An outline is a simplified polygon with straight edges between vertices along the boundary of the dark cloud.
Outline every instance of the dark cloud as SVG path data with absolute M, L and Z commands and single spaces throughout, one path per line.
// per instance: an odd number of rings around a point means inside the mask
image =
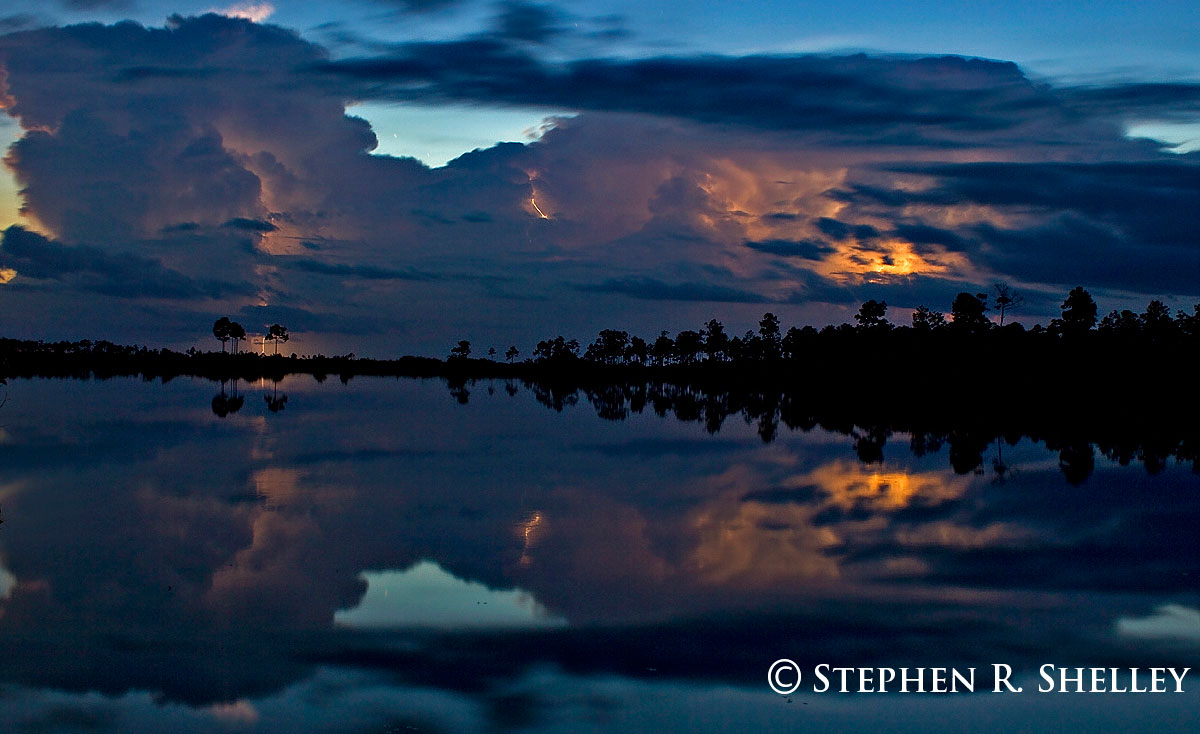
M 373 0 L 378 4 L 391 6 L 408 13 L 421 14 L 434 12 L 448 9 L 463 4 L 463 0 Z
M 628 29 L 625 16 L 614 14 L 594 17 L 589 20 L 592 30 L 588 31 L 585 35 L 596 40 L 608 42 L 622 40 L 632 37 L 633 33 Z
M 1000 272 L 1011 273 L 1029 281 L 1066 285 L 1078 283 L 1115 288 L 1124 288 L 1150 294 L 1198 295 L 1200 291 L 1195 275 L 1200 272 L 1200 247 L 1192 243 L 1179 243 L 1173 246 L 1136 241 L 1121 232 L 1075 215 L 1063 214 L 1038 225 L 1025 228 L 1001 228 L 981 224 L 975 231 L 980 245 L 978 259 Z
M 564 30 L 560 25 L 562 18 L 561 13 L 554 6 L 517 0 L 509 0 L 500 4 L 501 10 L 497 18 L 497 33 L 504 38 L 535 43 L 546 43 Z
M 4 231 L 0 249 L 6 267 L 16 270 L 18 275 L 33 279 L 63 282 L 76 289 L 124 298 L 141 298 L 190 299 L 213 298 L 236 293 L 248 294 L 253 290 L 245 284 L 195 280 L 177 271 L 163 267 L 159 262 L 127 253 L 112 254 L 100 249 L 84 245 L 68 245 L 56 242 L 17 226 L 13 226 Z
M 984 220 L 953 230 L 921 222 L 897 224 L 895 234 L 919 245 L 936 245 L 946 250 L 969 253 L 973 261 L 1033 282 L 1064 284 L 1083 282 L 1100 286 L 1186 294 L 1200 293 L 1193 274 L 1200 268 L 1200 246 L 1196 245 L 1193 226 L 1179 213 L 1200 208 L 1200 162 L 1190 156 L 1174 160 L 1083 163 L 1034 162 L 947 164 L 893 167 L 895 172 L 919 175 L 933 182 L 932 186 L 913 191 L 860 186 L 842 196 L 847 202 L 869 202 L 887 207 L 953 207 L 967 205 L 989 206 L 1013 214 L 1014 223 L 1001 226 Z
M 1051 95 L 1029 83 L 1014 64 L 953 57 L 918 59 L 804 56 L 778 57 L 771 56 L 577 60 L 555 67 L 497 40 L 475 39 L 451 42 L 410 44 L 385 57 L 341 60 L 318 65 L 316 70 L 365 84 L 364 94 L 383 97 L 418 94 L 442 98 L 669 115 L 713 123 L 732 123 L 767 129 L 819 131 L 847 141 L 869 133 L 872 140 L 888 139 L 897 144 L 914 144 L 972 134 L 998 135 L 1021 126 L 1033 105 L 1050 112 L 1057 103 Z
M 809 260 L 820 261 L 827 255 L 835 251 L 833 247 L 825 243 L 809 240 L 796 241 L 777 239 L 760 241 L 748 241 L 744 243 L 748 248 L 769 254 L 784 257 L 795 257 Z
M 132 9 L 137 6 L 132 0 L 59 0 L 60 4 L 67 9 L 77 11 L 108 10 L 120 11 Z
M 291 333 L 338 333 L 361 337 L 377 335 L 390 328 L 395 329 L 395 324 L 376 314 L 316 310 L 290 305 L 245 306 L 237 312 L 237 318 L 245 322 L 248 328 L 259 326 L 265 330 L 266 326 L 275 323 L 285 324 Z
M 1065 89 L 1062 94 L 1074 106 L 1085 109 L 1094 114 L 1110 114 L 1135 119 L 1148 113 L 1159 116 L 1200 111 L 1200 84 L 1184 82 L 1171 83 L 1124 83 L 1105 86 L 1082 87 Z
M 924 58 L 814 55 L 662 57 L 635 59 L 586 58 L 554 64 L 507 42 L 504 33 L 491 37 L 403 45 L 386 55 L 339 60 L 318 66 L 321 72 L 352 80 L 370 97 L 409 99 L 414 94 L 429 98 L 667 115 L 709 123 L 727 123 L 767 130 L 818 133 L 824 142 L 848 145 L 890 146 L 995 147 L 1028 141 L 1032 135 L 1046 148 L 1077 149 L 1098 135 L 1113 137 L 1115 123 L 1140 116 L 1194 111 L 1200 103 L 1200 84 L 1133 85 L 1105 88 L 1055 88 L 1030 81 L 1014 63 L 949 56 Z M 531 41 L 542 33 L 523 34 Z
M 845 187 L 829 191 L 829 197 L 834 200 L 845 203 L 857 203 L 870 202 L 884 208 L 899 208 L 911 203 L 911 193 L 905 190 L 893 189 L 882 186 L 860 183 L 855 183 Z
M 862 241 L 866 241 L 877 238 L 879 234 L 878 230 L 870 225 L 854 225 L 826 217 L 817 220 L 816 225 L 821 232 L 836 240 L 844 240 L 852 237 Z
M 751 502 L 767 504 L 811 504 L 819 500 L 821 493 L 820 487 L 815 485 L 805 485 L 799 487 L 775 488 L 751 491 L 744 494 L 739 498 L 739 502 Z
M 626 459 L 649 460 L 660 459 L 670 456 L 686 457 L 695 456 L 709 456 L 743 451 L 748 448 L 747 443 L 734 440 L 722 440 L 711 438 L 705 440 L 656 438 L 645 438 L 621 443 L 588 443 L 571 446 L 573 450 L 599 453 L 607 457 Z
M 961 236 L 949 230 L 921 223 L 902 223 L 896 225 L 894 232 L 897 236 L 914 244 L 919 251 L 923 251 L 923 246 L 934 245 L 947 251 L 966 251 L 970 245 L 968 241 Z
M 1162 161 L 1077 163 L 988 163 L 907 167 L 898 170 L 932 176 L 939 183 L 933 190 L 915 194 L 915 200 L 946 205 L 964 201 L 996 206 L 1056 212 L 1075 212 L 1096 221 L 1121 228 L 1138 240 L 1158 244 L 1181 244 L 1193 240 L 1194 229 L 1186 219 L 1175 215 L 1182 211 L 1194 211 L 1200 204 L 1200 158 L 1189 157 L 1180 160 Z
M 653 278 L 616 278 L 606 280 L 598 284 L 578 285 L 577 289 L 588 292 L 620 294 L 643 300 L 721 302 L 735 303 L 762 303 L 768 301 L 762 296 L 745 290 L 712 283 L 690 282 L 675 284 L 669 284 Z
M 197 80 L 218 76 L 220 72 L 216 69 L 179 68 L 175 67 L 142 65 L 125 67 L 115 72 L 114 81 L 122 83 L 134 83 L 149 80 Z
M 221 227 L 253 232 L 270 232 L 278 230 L 278 227 L 268 221 L 240 217 L 227 220 Z
M 306 272 L 352 278 L 358 278 L 372 280 L 410 280 L 423 281 L 436 280 L 442 277 L 436 274 L 424 273 L 411 269 L 392 269 L 372 266 L 360 265 L 333 264 L 307 258 L 289 258 L 284 266 Z
M 0 17 L 0 33 L 6 33 L 33 27 L 40 24 L 39 19 L 35 16 L 28 14 L 20 13 Z
M 860 298 L 851 285 L 834 281 L 810 270 L 795 267 L 783 268 L 786 278 L 800 286 L 791 292 L 783 299 L 785 303 L 798 304 L 813 303 L 848 304 L 860 302 L 865 299 Z
M 198 231 L 201 228 L 199 224 L 195 222 L 180 222 L 182 223 L 164 226 L 159 232 L 163 234 L 167 234 Z

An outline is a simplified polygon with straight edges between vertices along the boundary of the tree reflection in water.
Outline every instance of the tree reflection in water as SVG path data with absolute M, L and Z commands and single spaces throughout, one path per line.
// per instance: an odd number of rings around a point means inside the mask
M 689 423 L 701 423 L 709 434 L 717 435 L 730 417 L 741 417 L 747 425 L 754 425 L 759 438 L 766 444 L 777 439 L 781 425 L 792 431 L 808 432 L 817 428 L 849 437 L 860 461 L 867 463 L 882 462 L 884 448 L 895 433 L 908 435 L 912 454 L 919 457 L 938 452 L 947 444 L 949 464 L 957 474 L 983 473 L 987 449 L 995 447 L 991 467 L 997 481 L 1003 483 L 1012 468 L 1003 461 L 1003 445 L 1015 445 L 1025 435 L 1058 453 L 1058 463 L 1066 480 L 1075 487 L 1084 484 L 1095 468 L 1095 452 L 1124 466 L 1136 459 L 1152 474 L 1162 471 L 1172 458 L 1200 472 L 1200 430 L 1194 425 L 1168 424 L 1151 428 L 1111 421 L 1099 422 L 1075 415 L 1033 415 L 1024 431 L 1009 420 L 997 420 L 985 413 L 969 414 L 952 421 L 943 416 L 881 415 L 877 412 L 848 410 L 842 413 L 825 401 L 783 392 L 714 390 L 672 383 L 606 384 L 598 386 L 576 386 L 568 383 L 524 381 L 524 385 L 538 403 L 559 413 L 585 400 L 603 420 L 622 421 L 649 408 L 655 415 Z M 452 397 L 460 404 L 468 404 L 470 379 L 456 378 L 446 380 Z M 518 389 L 512 381 L 506 381 L 507 393 L 514 396 Z

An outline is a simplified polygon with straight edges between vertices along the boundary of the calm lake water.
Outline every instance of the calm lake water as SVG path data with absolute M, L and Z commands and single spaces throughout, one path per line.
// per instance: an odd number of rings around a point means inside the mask
M 0 720 L 19 731 L 663 732 L 668 731 L 1158 731 L 1196 728 L 1200 710 L 1200 474 L 1172 459 L 1152 473 L 1136 460 L 1124 467 L 1096 453 L 1092 473 L 1067 482 L 1059 453 L 1029 439 L 987 447 L 979 470 L 956 474 L 946 446 L 916 457 L 905 434 L 888 436 L 880 460 L 864 463 L 852 436 L 820 429 L 779 432 L 765 443 L 757 425 L 731 416 L 714 436 L 703 425 L 645 412 L 607 421 L 584 399 L 553 411 L 522 385 L 483 382 L 452 390 L 443 382 L 360 378 L 319 384 L 306 375 L 271 384 L 220 385 L 202 380 L 11 381 L 0 419 Z M 859 667 L 977 667 L 977 692 L 949 695 L 813 692 L 818 664 Z M 1190 668 L 1182 694 L 1036 693 L 1041 665 Z M 795 660 L 806 677 L 790 697 L 769 690 L 766 670 L 779 657 Z M 990 694 L 993 663 L 1009 664 L 1022 693 Z

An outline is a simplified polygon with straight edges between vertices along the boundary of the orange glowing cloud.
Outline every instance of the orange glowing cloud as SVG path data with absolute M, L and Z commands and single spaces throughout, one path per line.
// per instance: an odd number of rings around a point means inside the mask
M 706 585 L 761 588 L 774 586 L 786 581 L 816 582 L 837 579 L 840 575 L 837 560 L 828 552 L 842 541 L 833 528 L 816 526 L 813 521 L 818 508 L 799 504 L 772 504 L 740 500 L 740 494 L 730 494 L 705 507 L 691 521 L 698 541 L 690 559 L 697 580 Z
M 637 169 L 591 177 L 583 183 L 527 169 L 530 197 L 519 205 L 528 216 L 592 224 L 572 231 L 555 230 L 556 243 L 580 250 L 622 241 L 641 241 L 655 233 L 655 220 L 675 228 L 687 227 L 704 238 L 689 246 L 688 258 L 721 267 L 737 278 L 757 280 L 769 258 L 789 256 L 750 249 L 747 242 L 818 243 L 829 251 L 792 256 L 788 262 L 834 281 L 851 285 L 913 275 L 972 277 L 978 271 L 964 254 L 928 246 L 918 247 L 902 238 L 880 234 L 865 242 L 853 236 L 833 240 L 815 224 L 824 218 L 840 220 L 850 231 L 863 225 L 883 234 L 894 225 L 891 219 L 853 212 L 833 194 L 846 185 L 852 169 L 826 154 L 751 150 L 735 150 L 716 156 L 693 149 L 670 152 L 657 159 L 652 152 L 639 161 L 609 161 L 605 164 Z M 998 215 L 978 207 L 960 207 L 941 212 L 935 221 L 956 219 L 967 224 L 983 221 L 999 224 Z M 765 296 L 784 299 L 804 286 L 803 281 L 775 278 L 758 284 Z M 577 120 L 574 128 L 555 131 L 538 149 L 564 141 L 580 127 Z M 913 178 L 903 184 L 917 189 L 929 184 Z M 599 212 L 594 204 L 599 199 L 607 203 Z M 684 193 L 690 188 L 698 194 L 690 198 Z
M 793 502 L 755 499 L 747 489 L 753 479 L 747 471 L 731 471 L 716 480 L 727 487 L 718 498 L 696 511 L 688 522 L 696 540 L 689 558 L 691 571 L 702 585 L 765 589 L 791 582 L 804 583 L 807 588 L 846 579 L 837 548 L 863 537 L 873 537 L 886 530 L 890 513 L 914 505 L 934 505 L 961 497 L 969 485 L 969 479 L 932 472 L 911 472 L 901 468 L 874 470 L 852 461 L 835 461 L 788 480 L 784 488 L 794 487 L 798 498 Z M 963 529 L 944 527 L 904 531 L 905 545 L 929 544 L 942 537 L 948 543 L 986 542 L 1018 537 L 1014 528 L 986 529 L 974 542 Z M 815 519 L 834 507 L 846 512 L 860 507 L 870 511 L 867 517 L 819 523 Z
M 863 504 L 876 511 L 892 512 L 915 504 L 932 505 L 962 497 L 970 482 L 964 477 L 950 476 L 942 472 L 911 472 L 901 469 L 877 470 L 852 461 L 834 461 L 794 480 L 798 486 L 816 485 L 824 493 L 827 502 L 847 510 Z
M 960 275 L 972 272 L 975 268 L 966 257 L 960 253 L 921 254 L 916 252 L 912 243 L 897 238 L 883 238 L 865 246 L 853 240 L 835 243 L 835 252 L 813 266 L 813 271 L 839 282 L 866 282 L 885 281 L 891 276 L 924 275 Z

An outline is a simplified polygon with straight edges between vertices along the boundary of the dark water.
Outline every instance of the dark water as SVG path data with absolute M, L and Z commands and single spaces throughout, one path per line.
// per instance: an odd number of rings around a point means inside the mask
M 756 425 L 731 417 L 717 433 L 648 412 L 604 421 L 584 402 L 555 413 L 520 386 L 511 394 L 504 383 L 473 385 L 466 405 L 440 381 L 358 379 L 319 385 L 306 377 L 266 386 L 242 384 L 213 405 L 217 385 L 202 381 L 15 381 L 0 414 L 0 721 L 15 731 L 623 731 L 1193 730 L 1200 719 L 1200 670 L 1188 673 L 1183 694 L 1037 693 L 1039 665 L 1200 668 L 1200 477 L 1186 464 L 1122 466 L 1097 455 L 1091 474 L 1077 485 L 1066 482 L 1060 454 L 1030 440 L 988 447 L 978 471 L 955 473 L 946 448 L 914 457 L 905 436 L 890 436 L 878 461 L 863 463 L 853 440 L 837 432 L 781 430 L 765 444 Z M 819 665 L 978 668 L 976 692 L 953 695 L 813 693 L 811 670 Z M 790 698 L 766 686 L 767 668 L 777 658 L 795 659 L 807 678 Z M 1022 693 L 990 694 L 992 664 L 1010 664 Z

